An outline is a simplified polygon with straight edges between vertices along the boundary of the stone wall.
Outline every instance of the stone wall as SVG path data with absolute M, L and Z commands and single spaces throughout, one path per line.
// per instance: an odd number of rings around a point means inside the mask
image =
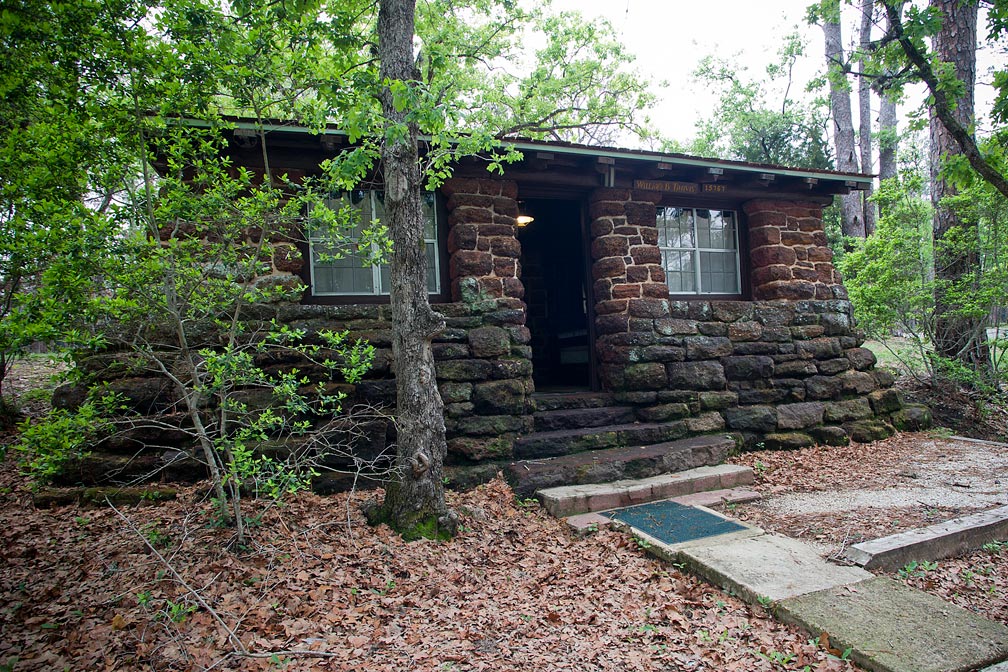
M 656 205 L 662 195 L 618 189 L 599 189 L 591 197 L 593 274 L 596 303 L 597 352 L 604 384 L 620 402 L 634 404 L 639 421 L 683 421 L 688 433 L 738 431 L 747 446 L 793 448 L 820 443 L 846 443 L 849 439 L 870 440 L 891 434 L 894 426 L 909 427 L 924 421 L 917 412 L 905 411 L 888 372 L 874 370 L 875 356 L 862 346 L 864 338 L 854 327 L 851 307 L 827 246 L 819 205 L 781 201 L 750 201 L 741 208 L 747 216 L 753 301 L 670 300 L 657 246 Z

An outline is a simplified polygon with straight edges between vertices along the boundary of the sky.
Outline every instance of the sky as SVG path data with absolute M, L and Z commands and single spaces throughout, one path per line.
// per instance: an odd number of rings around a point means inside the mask
M 821 27 L 807 25 L 805 19 L 807 8 L 814 0 L 705 0 L 699 3 L 680 0 L 553 0 L 552 5 L 555 10 L 579 10 L 587 17 L 604 17 L 611 23 L 624 44 L 637 58 L 637 69 L 655 82 L 666 81 L 667 87 L 654 89 L 660 101 L 650 114 L 653 124 L 666 137 L 685 142 L 694 136 L 696 121 L 710 115 L 718 100 L 717 93 L 694 81 L 692 74 L 701 58 L 709 54 L 729 59 L 747 67 L 753 78 L 764 77 L 766 64 L 776 61 L 783 37 L 797 28 L 806 40 L 806 57 L 799 62 L 795 75 L 800 91 L 808 81 L 824 71 L 823 38 Z M 990 65 L 1003 61 L 1005 55 L 982 50 L 978 55 L 978 81 Z M 992 88 L 979 83 L 976 91 L 978 111 L 989 110 L 993 99 Z M 917 107 L 922 99 L 923 89 L 908 91 L 903 113 Z M 855 17 L 845 15 L 844 29 L 845 52 L 856 35 L 853 31 Z M 981 41 L 985 30 L 985 19 L 980 19 Z M 853 100 L 853 114 L 857 125 L 857 101 Z M 877 99 L 873 104 L 873 116 L 877 114 Z
M 688 2 L 684 0 L 553 0 L 552 5 L 555 10 L 578 10 L 588 17 L 604 17 L 611 23 L 624 44 L 637 58 L 637 69 L 656 82 L 666 81 L 668 86 L 654 91 L 660 98 L 659 104 L 651 113 L 652 122 L 667 137 L 682 141 L 694 136 L 696 121 L 709 115 L 719 99 L 716 93 L 693 81 L 692 73 L 704 56 L 711 54 L 732 60 L 747 67 L 754 78 L 763 77 L 767 63 L 775 61 L 784 36 L 797 26 L 808 41 L 806 66 L 798 74 L 803 83 L 815 75 L 822 61 L 822 32 L 817 26 L 807 26 L 804 19 L 809 0 L 706 0 L 702 2 Z

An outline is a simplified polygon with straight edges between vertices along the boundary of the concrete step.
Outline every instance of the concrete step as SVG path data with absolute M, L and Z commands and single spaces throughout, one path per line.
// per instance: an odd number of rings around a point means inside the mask
M 536 410 L 541 412 L 548 411 L 593 408 L 599 408 L 613 405 L 612 394 L 596 392 L 577 392 L 543 393 L 535 392 L 532 397 Z
M 734 440 L 723 435 L 710 435 L 642 446 L 611 448 L 592 450 L 541 460 L 523 460 L 511 463 L 505 470 L 505 476 L 518 497 L 530 497 L 538 490 L 566 485 L 598 484 L 625 479 L 643 478 L 683 471 L 697 467 L 720 465 L 735 446 Z M 722 484 L 719 479 L 712 479 L 707 489 L 731 487 L 745 483 Z M 688 493 L 676 492 L 665 497 Z
M 723 504 L 738 504 L 757 501 L 761 494 L 743 487 L 753 483 L 753 473 L 751 467 L 732 464 L 718 464 L 714 466 L 700 466 L 681 472 L 647 478 L 581 486 L 564 486 L 542 489 L 535 494 L 544 509 L 557 518 L 565 518 L 663 500 L 667 500 L 690 507 L 708 507 Z
M 635 419 L 634 409 L 630 407 L 601 407 L 593 408 L 562 409 L 536 412 L 534 416 L 534 427 L 537 432 L 544 432 L 592 428 L 633 423 Z
M 631 446 L 639 446 L 673 441 L 683 438 L 689 432 L 685 422 L 673 422 L 671 423 L 636 423 L 581 429 L 574 429 L 538 432 L 521 437 L 514 442 L 514 456 L 520 460 L 531 460 L 568 455 L 585 451 Z

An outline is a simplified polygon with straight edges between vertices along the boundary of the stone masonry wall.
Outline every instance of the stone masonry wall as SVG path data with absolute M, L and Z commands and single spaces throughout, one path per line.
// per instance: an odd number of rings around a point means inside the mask
M 598 189 L 591 199 L 593 275 L 595 280 L 597 348 L 603 382 L 620 403 L 634 404 L 639 421 L 680 423 L 683 435 L 722 431 L 738 432 L 747 445 L 786 448 L 880 438 L 892 433 L 893 425 L 910 428 L 925 421 L 919 409 L 905 409 L 888 372 L 874 370 L 875 358 L 853 325 L 852 309 L 827 249 L 819 206 L 795 202 L 752 201 L 743 205 L 749 224 L 751 274 L 755 301 L 670 300 L 657 246 L 656 204 L 661 195 L 617 189 Z
M 451 179 L 442 188 L 447 197 L 449 266 L 453 302 L 434 306 L 446 319 L 446 328 L 433 341 L 439 388 L 444 401 L 449 464 L 469 465 L 483 461 L 510 459 L 513 439 L 532 430 L 532 364 L 519 261 L 521 247 L 515 236 L 514 219 L 518 212 L 515 183 L 507 181 Z M 261 321 L 265 327 L 271 320 L 313 333 L 321 329 L 348 330 L 371 343 L 377 350 L 374 367 L 360 383 L 352 387 L 334 379 L 327 387 L 328 393 L 338 388 L 350 394 L 345 406 L 365 402 L 394 413 L 395 385 L 391 351 L 392 314 L 388 304 L 306 305 L 279 302 L 255 307 L 253 322 Z M 172 411 L 175 400 L 171 387 L 151 377 L 150 373 L 106 365 L 122 357 L 113 353 L 101 353 L 80 363 L 115 390 L 132 398 L 140 412 Z M 300 282 L 305 261 L 297 246 L 281 242 L 274 247 L 272 271 L 263 281 L 293 287 Z M 277 358 L 264 354 L 257 363 L 268 370 L 297 368 L 305 374 L 321 373 L 311 363 L 292 356 Z M 391 421 L 372 425 L 361 449 L 371 454 L 395 438 Z M 83 389 L 66 387 L 57 396 L 56 402 L 70 408 L 83 401 Z M 181 432 L 175 437 L 158 436 L 159 451 L 174 441 L 183 449 L 186 438 Z M 122 453 L 136 453 L 138 443 L 128 440 L 117 446 L 103 446 Z M 250 243 L 257 236 L 255 231 L 249 233 Z

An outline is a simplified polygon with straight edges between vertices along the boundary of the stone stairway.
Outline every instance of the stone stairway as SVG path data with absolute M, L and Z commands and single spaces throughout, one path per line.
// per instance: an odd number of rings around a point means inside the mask
M 608 394 L 586 393 L 568 394 L 539 394 L 535 396 L 534 432 L 515 441 L 514 450 L 516 460 L 507 466 L 504 474 L 519 498 L 538 497 L 552 514 L 561 517 L 632 504 L 711 491 L 727 491 L 752 483 L 752 472 L 748 468 L 722 464 L 736 445 L 734 438 L 722 433 L 687 437 L 683 423 L 635 422 L 634 408 L 617 405 Z M 724 498 L 738 501 L 753 498 L 754 493 L 744 491 Z M 710 501 L 720 501 L 716 495 Z

